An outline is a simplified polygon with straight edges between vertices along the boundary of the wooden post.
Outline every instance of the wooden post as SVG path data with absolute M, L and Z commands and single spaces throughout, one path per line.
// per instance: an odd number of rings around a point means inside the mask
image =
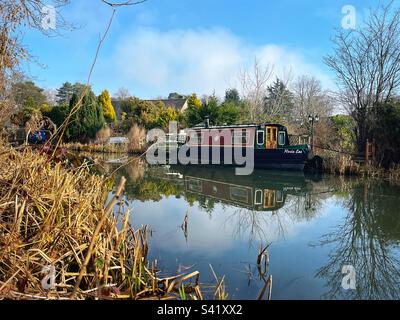
M 365 155 L 365 163 L 368 164 L 369 162 L 369 141 L 368 138 L 366 142 Z
M 376 156 L 376 146 L 375 141 L 373 138 L 372 145 L 372 161 L 375 162 Z

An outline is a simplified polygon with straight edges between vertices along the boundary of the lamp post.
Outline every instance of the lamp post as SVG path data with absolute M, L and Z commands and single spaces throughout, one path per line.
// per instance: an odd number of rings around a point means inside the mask
M 311 124 L 311 147 L 312 153 L 314 150 L 314 123 L 320 122 L 319 121 L 319 116 L 317 115 L 309 115 L 308 119 Z

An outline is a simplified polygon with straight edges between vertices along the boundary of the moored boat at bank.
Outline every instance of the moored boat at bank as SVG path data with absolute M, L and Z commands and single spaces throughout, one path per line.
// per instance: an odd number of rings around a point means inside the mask
M 186 142 L 184 145 L 185 149 L 185 161 L 191 164 L 203 164 L 224 165 L 243 166 L 245 161 L 253 161 L 255 168 L 270 169 L 299 170 L 303 170 L 307 162 L 312 159 L 312 153 L 308 145 L 290 145 L 289 137 L 286 126 L 278 124 L 254 124 L 250 125 L 212 126 L 204 126 L 188 129 Z M 189 164 L 184 162 L 178 156 L 178 160 L 182 164 Z

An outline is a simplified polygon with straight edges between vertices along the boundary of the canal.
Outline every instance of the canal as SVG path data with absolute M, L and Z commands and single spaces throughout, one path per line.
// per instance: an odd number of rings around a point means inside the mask
M 256 299 L 264 285 L 265 278 L 272 274 L 273 280 L 272 299 L 400 299 L 400 187 L 383 181 L 327 176 L 306 175 L 302 173 L 264 171 L 256 171 L 250 176 L 236 176 L 233 169 L 209 167 L 164 167 L 146 166 L 142 162 L 134 161 L 117 172 L 117 176 L 123 175 L 128 179 L 125 194 L 125 206 L 131 209 L 131 223 L 135 228 L 146 224 L 149 228 L 150 259 L 157 260 L 159 269 L 168 274 L 187 273 L 199 270 L 201 283 L 216 284 L 210 265 L 219 277 L 225 276 L 226 289 L 230 299 Z M 269 244 L 269 267 L 260 274 L 257 266 L 257 258 L 260 245 L 265 246 Z M 342 280 L 347 275 L 341 272 L 344 266 L 351 266 L 355 272 L 355 289 L 344 290 Z M 187 215 L 187 229 L 183 223 Z

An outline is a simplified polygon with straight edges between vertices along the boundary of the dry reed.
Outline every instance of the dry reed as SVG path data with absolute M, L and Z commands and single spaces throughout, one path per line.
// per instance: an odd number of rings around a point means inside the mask
M 27 148 L 19 152 L 0 143 L 0 225 L 0 299 L 84 299 L 88 298 L 103 299 L 179 299 L 179 291 L 185 282 L 185 296 L 194 299 L 202 299 L 198 272 L 166 278 L 159 278 L 157 265 L 148 261 L 148 232 L 146 227 L 135 230 L 129 225 L 129 211 L 119 218 L 112 212 L 117 206 L 123 186 L 123 180 L 114 196 L 105 207 L 109 192 L 105 186 L 112 184 L 103 177 L 91 175 L 85 165 L 74 169 L 67 169 L 60 163 L 56 164 L 46 156 Z M 48 273 L 51 269 L 56 270 L 53 278 Z M 49 279 L 53 286 L 45 287 Z
M 116 154 L 127 153 L 128 151 L 127 144 L 122 143 L 114 144 L 96 143 L 88 144 L 84 144 L 76 142 L 75 143 L 71 143 L 63 144 L 62 147 L 72 151 L 85 152 L 97 153 Z
M 136 124 L 133 124 L 133 125 L 127 135 L 127 136 L 129 140 L 128 151 L 132 153 L 142 153 L 145 151 L 146 137 L 146 130 Z
M 104 144 L 107 143 L 107 142 L 111 136 L 111 129 L 107 126 L 99 130 L 96 134 L 96 143 Z

